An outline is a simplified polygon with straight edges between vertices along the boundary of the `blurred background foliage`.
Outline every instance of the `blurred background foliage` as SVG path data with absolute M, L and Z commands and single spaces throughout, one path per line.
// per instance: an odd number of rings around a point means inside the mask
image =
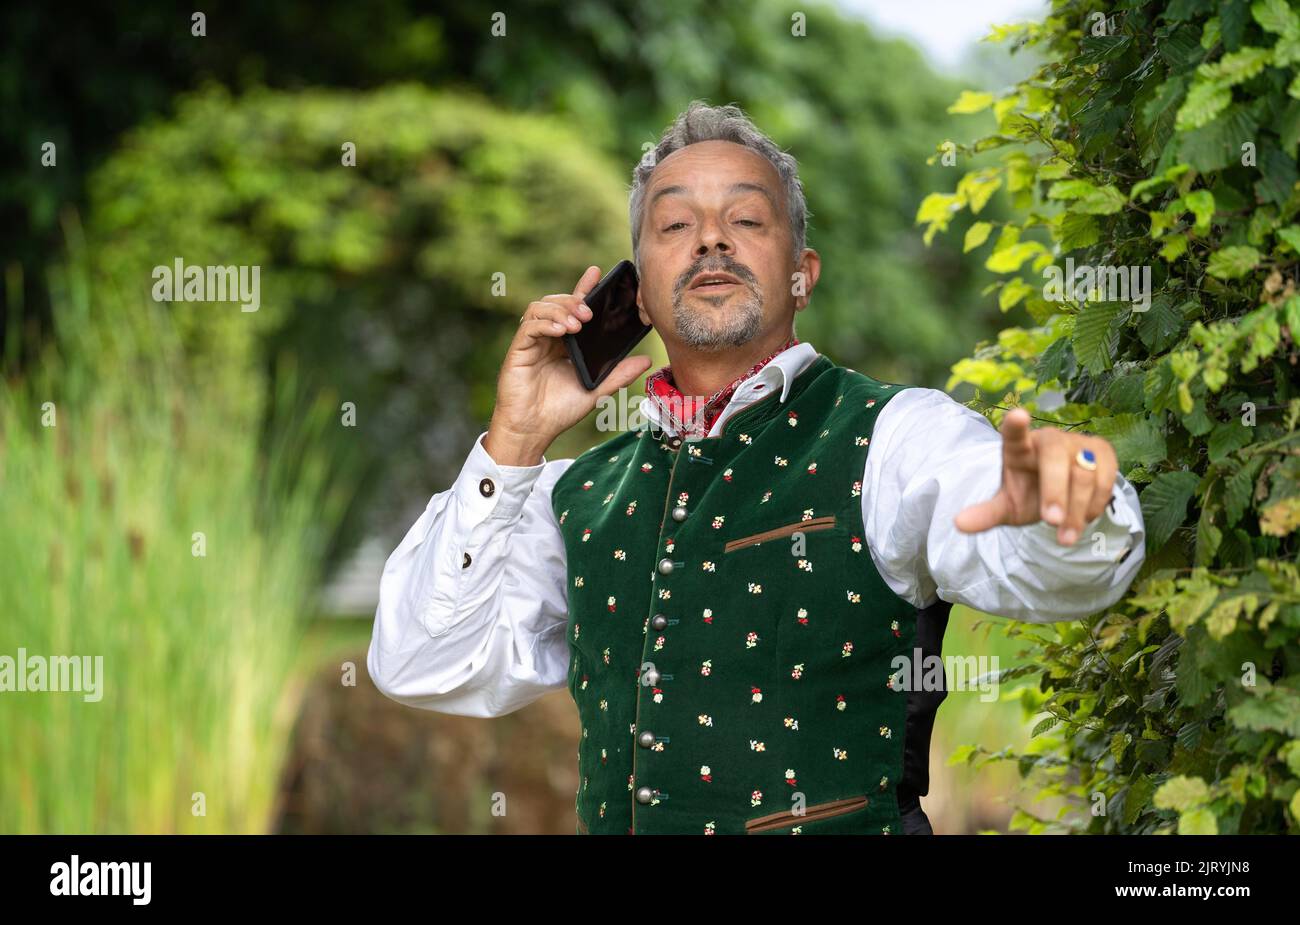
M 260 265 L 263 288 L 259 312 L 246 314 L 224 304 L 174 303 L 191 354 L 217 362 L 245 383 L 260 381 L 260 366 L 283 352 L 300 357 L 316 382 L 355 404 L 357 426 L 338 431 L 364 455 L 365 470 L 346 538 L 368 530 L 389 532 L 433 485 L 458 471 L 466 450 L 491 413 L 497 368 L 527 302 L 546 293 L 572 290 L 572 269 L 595 261 L 609 267 L 621 254 L 625 206 L 614 163 L 557 120 L 505 112 L 476 97 L 404 85 L 371 91 L 254 91 L 236 101 L 218 87 L 182 100 L 175 117 L 134 131 L 90 181 L 88 205 L 97 266 L 116 286 L 145 299 L 160 255 L 177 254 L 198 265 L 238 262 Z M 341 167 L 345 141 L 357 145 L 357 168 Z
M 312 623 L 320 581 L 368 535 L 391 548 L 432 494 L 450 485 L 473 438 L 487 426 L 499 360 L 528 300 L 570 288 L 590 262 L 605 270 L 630 252 L 626 192 L 634 164 L 690 99 L 737 103 L 799 161 L 811 213 L 808 243 L 823 254 L 823 275 L 798 332 L 841 363 L 885 379 L 942 387 L 953 362 L 1000 327 L 1001 312 L 980 290 L 997 277 L 961 249 L 962 234 L 974 219 L 1005 221 L 1007 208 L 996 199 L 926 247 L 914 222 L 917 204 L 987 157 L 977 154 L 956 167 L 928 161 L 938 143 L 973 131 L 947 110 L 964 86 L 931 70 L 918 51 L 825 4 L 806 4 L 807 37 L 792 36 L 791 9 L 775 2 L 536 0 L 509 6 L 506 37 L 492 35 L 491 6 L 380 1 L 363 5 L 230 2 L 207 12 L 205 37 L 191 35 L 191 7 L 132 2 L 60 16 L 30 4 L 0 10 L 0 123 L 9 159 L 0 162 L 0 289 L 5 380 L 0 457 L 6 522 L 43 524 L 6 583 L 3 604 L 22 616 L 0 628 L 0 648 L 95 647 L 134 667 L 138 638 L 157 653 L 113 720 L 0 713 L 0 740 L 25 742 L 47 720 L 49 751 L 0 781 L 0 801 L 26 799 L 67 760 L 55 739 L 86 733 L 75 767 L 140 795 L 113 808 L 32 806 L 0 826 L 43 831 L 189 830 L 186 769 L 215 765 L 219 742 L 261 730 L 222 760 L 244 762 L 263 790 L 216 788 L 237 803 L 202 830 L 570 830 L 571 751 L 560 747 L 543 771 L 523 768 L 506 722 L 476 725 L 462 743 L 451 731 L 456 720 L 372 701 L 369 685 L 339 686 L 339 659 L 363 670 L 369 624 Z M 937 830 L 1003 828 L 1011 812 L 993 802 L 1013 774 L 940 770 L 946 743 L 1024 739 L 1019 713 L 951 697 L 935 730 Z M 153 303 L 151 269 L 180 257 L 189 265 L 261 265 L 260 311 L 225 303 Z M 513 810 L 510 822 L 457 811 L 472 789 L 516 766 L 538 811 Z M 241 557 L 196 575 L 189 534 L 225 522 Z M 74 531 L 68 520 L 89 501 L 60 487 L 69 470 L 75 483 L 127 485 Z M 289 746 L 285 727 L 310 672 L 317 673 L 277 801 L 266 790 Z M 141 705 L 166 695 L 165 667 L 188 651 L 197 674 L 162 713 Z M 959 610 L 949 637 L 963 652 L 1008 650 Z M 536 705 L 544 729 L 578 731 L 562 691 Z M 601 439 L 590 420 L 558 441 L 549 458 L 572 456 Z M 45 400 L 64 408 L 57 431 L 75 467 L 35 422 Z M 253 644 L 275 665 L 254 681 L 233 668 Z M 1005 58 L 985 58 L 992 89 L 1010 80 Z M 29 589 L 61 581 L 70 596 L 58 603 Z M 182 728 L 186 714 L 211 718 L 197 739 Z M 356 427 L 340 426 L 341 403 L 355 403 Z M 40 166 L 43 143 L 57 145 L 57 167 Z M 342 166 L 344 142 L 356 144 L 356 167 Z M 383 741 L 388 760 L 362 762 Z M 164 411 L 187 426 L 169 436 Z M 205 632 L 177 635 L 191 619 Z M 112 454 L 93 449 L 113 433 Z
M 8 375 L 0 396 L 0 653 L 9 658 L 64 656 L 102 658 L 98 694 L 5 692 L 0 701 L 0 833 L 262 832 L 279 798 L 278 780 L 302 694 L 298 660 L 326 546 L 349 498 L 348 458 L 337 456 L 325 435 L 335 428 L 331 394 L 306 395 L 291 365 L 280 370 L 276 387 L 252 404 L 222 399 L 221 378 L 191 366 L 164 306 L 142 298 L 120 303 L 109 287 L 94 287 L 79 228 L 70 221 L 68 264 L 51 273 L 53 333 L 26 375 Z
M 510 331 L 499 323 L 545 292 L 568 291 L 588 262 L 607 268 L 629 252 L 625 192 L 634 163 L 690 98 L 737 103 L 800 161 L 811 214 L 809 241 L 826 261 L 812 310 L 799 315 L 800 337 L 835 348 L 836 361 L 890 380 L 939 386 L 960 349 L 992 331 L 997 313 L 978 293 L 993 277 L 946 240 L 926 249 L 912 229 L 916 201 L 948 181 L 953 168 L 925 162 L 954 126 L 947 110 L 958 86 L 930 70 L 917 50 L 825 5 L 808 6 L 808 37 L 791 36 L 791 11 L 779 2 L 530 2 L 510 7 L 506 37 L 491 35 L 490 9 L 454 3 L 435 13 L 401 1 L 366 6 L 230 4 L 208 14 L 206 37 L 190 36 L 190 10 L 142 5 L 60 21 L 32 6 L 5 10 L 0 103 L 24 157 L 0 172 L 0 243 L 26 308 L 20 326 L 6 295 L 7 349 L 30 358 L 50 327 L 43 268 L 58 254 L 58 206 L 86 207 L 93 260 L 127 285 L 142 285 L 141 270 L 181 255 L 187 262 L 263 264 L 264 309 L 252 317 L 179 302 L 172 306 L 203 361 L 258 364 L 286 345 L 300 354 L 305 369 L 356 402 L 371 475 L 353 513 L 343 532 L 349 544 L 373 529 L 392 532 L 393 509 L 447 482 L 464 447 L 490 417 L 495 367 Z M 36 153 L 47 139 L 58 144 L 58 169 L 41 167 Z M 590 425 L 558 447 L 565 456 L 596 438 Z M 342 142 L 357 144 L 357 167 L 341 167 Z M 505 273 L 506 297 L 490 293 L 495 272 Z M 246 377 L 230 388 L 263 388 Z

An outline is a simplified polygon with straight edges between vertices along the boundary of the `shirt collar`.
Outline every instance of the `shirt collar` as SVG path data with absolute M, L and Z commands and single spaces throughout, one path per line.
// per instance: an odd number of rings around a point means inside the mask
M 715 433 L 726 419 L 744 407 L 768 395 L 773 388 L 780 388 L 780 402 L 784 403 L 788 397 L 795 378 L 816 360 L 819 354 L 810 342 L 803 341 L 778 353 L 756 373 L 741 383 L 736 389 L 724 410 L 714 423 L 709 433 Z M 643 397 L 640 404 L 641 413 L 654 429 L 672 433 L 676 432 L 659 412 L 658 405 L 647 397 Z

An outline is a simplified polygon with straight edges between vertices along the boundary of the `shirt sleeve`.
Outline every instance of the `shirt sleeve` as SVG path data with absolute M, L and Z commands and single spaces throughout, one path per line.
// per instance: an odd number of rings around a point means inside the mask
M 566 555 L 562 537 L 551 507 L 551 489 L 573 460 L 543 461 L 530 467 L 499 466 L 483 447 L 481 433 L 452 488 L 435 495 L 385 563 L 367 666 L 373 682 L 387 697 L 413 707 L 466 716 L 491 717 L 512 713 L 549 692 L 566 687 L 570 656 L 565 631 L 567 622 Z
M 953 520 L 962 509 L 993 497 L 1001 485 L 1001 434 L 984 418 L 939 390 L 914 388 L 896 394 L 877 416 L 864 473 L 862 503 L 866 538 L 877 570 L 896 594 L 921 608 L 940 598 L 985 612 L 1028 622 L 1047 622 L 1083 618 L 1116 603 L 1133 579 L 1144 560 L 1144 526 L 1136 491 L 1118 475 L 1106 510 L 1083 530 L 1079 541 L 1069 548 L 1056 543 L 1056 527 L 1041 521 L 1027 526 L 1001 526 L 970 535 L 957 529 Z

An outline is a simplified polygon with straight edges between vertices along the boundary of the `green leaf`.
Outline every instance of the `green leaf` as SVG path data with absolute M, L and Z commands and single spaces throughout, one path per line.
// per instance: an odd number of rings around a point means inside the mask
M 1143 163 L 1150 163 L 1156 160 L 1174 130 L 1176 113 L 1185 95 L 1187 80 L 1184 76 L 1172 76 L 1153 91 L 1144 91 L 1141 96 L 1140 118 L 1136 120 L 1135 132 L 1139 140 Z
M 1209 416 L 1205 408 L 1204 399 L 1196 398 L 1190 411 L 1185 411 L 1182 422 L 1185 429 L 1193 436 L 1203 436 L 1211 431 L 1215 423 Z M 1190 393 L 1185 384 L 1181 388 Z
M 977 113 L 989 107 L 995 101 L 992 93 L 963 90 L 957 100 L 946 111 L 952 114 L 972 114 Z
M 1167 455 L 1165 436 L 1162 430 L 1152 418 L 1144 414 L 1130 413 L 1099 419 L 1093 423 L 1093 432 L 1109 440 L 1113 445 L 1120 462 L 1121 470 L 1127 471 L 1133 464 L 1150 468 L 1163 461 Z
M 1170 297 L 1163 294 L 1153 299 L 1150 310 L 1139 315 L 1137 325 L 1139 338 L 1149 351 L 1155 354 L 1162 353 L 1175 343 L 1181 334 L 1185 321 L 1183 307 L 1176 305 Z
M 1130 198 L 1135 200 L 1142 194 L 1149 190 L 1165 186 L 1174 181 L 1190 169 L 1189 165 L 1179 164 L 1160 174 L 1141 181 L 1135 184 L 1130 191 Z M 1151 197 L 1144 196 L 1143 202 Z
M 1176 471 L 1161 474 L 1141 492 L 1140 500 L 1147 531 L 1147 548 L 1151 551 L 1160 550 L 1187 518 L 1187 505 L 1192 497 L 1200 479 L 1193 473 L 1186 471 Z
M 1234 525 L 1239 521 L 1248 507 L 1254 488 L 1255 478 L 1264 462 L 1264 456 L 1256 456 L 1226 479 L 1224 485 L 1224 501 L 1226 521 L 1229 526 Z
M 1250 21 L 1248 0 L 1224 0 L 1219 5 L 1219 12 L 1222 38 L 1225 49 L 1231 52 L 1240 48 L 1243 42 L 1246 28 Z
M 1289 154 L 1294 155 L 1297 145 L 1300 141 L 1300 101 L 1290 100 L 1287 105 L 1276 127 L 1282 149 Z
M 1144 774 L 1136 778 L 1130 785 L 1124 803 L 1123 816 L 1125 824 L 1132 825 L 1143 811 L 1149 807 L 1155 788 L 1155 783 L 1149 776 Z
M 1271 731 L 1282 732 L 1292 737 L 1300 737 L 1300 698 L 1294 690 L 1280 685 L 1267 685 L 1261 678 L 1261 684 L 1253 690 L 1254 694 L 1227 710 L 1227 716 L 1232 723 L 1243 728 L 1258 731 Z
M 1026 260 L 1047 252 L 1043 245 L 1035 241 L 1019 242 L 995 251 L 986 261 L 985 267 L 993 272 L 1002 273 L 1016 272 Z
M 1199 76 L 1215 82 L 1220 87 L 1230 87 L 1247 80 L 1259 74 L 1272 59 L 1272 50 L 1263 48 L 1249 47 L 1223 56 L 1218 62 L 1202 64 L 1197 71 Z
M 1198 566 L 1208 566 L 1212 564 L 1222 539 L 1222 531 L 1212 523 L 1212 508 L 1204 507 L 1197 525 L 1196 552 L 1195 561 Z M 1220 633 L 1216 638 L 1222 638 Z
M 991 223 L 981 221 L 975 223 L 970 226 L 965 234 L 963 252 L 968 252 L 978 247 L 986 241 L 993 227 Z
M 1144 381 L 1144 399 L 1148 410 L 1156 413 L 1168 410 L 1174 410 L 1177 399 L 1177 382 L 1167 357 L 1147 371 Z
M 1111 738 L 1109 751 L 1114 761 L 1118 764 L 1123 761 L 1123 756 L 1132 737 L 1130 734 L 1122 732 L 1115 732 Z
M 1036 724 L 1031 731 L 1031 738 L 1049 730 L 1057 725 L 1060 721 L 1058 717 L 1054 716 L 1048 716 Z
M 1209 808 L 1198 808 L 1180 814 L 1178 828 L 1178 834 L 1183 835 L 1218 835 L 1217 818 Z
M 1204 26 L 1204 30 L 1200 42 L 1202 48 L 1208 51 L 1221 41 L 1221 28 L 1219 16 L 1214 16 L 1205 21 Z
M 1211 433 L 1208 443 L 1209 458 L 1211 462 L 1217 464 L 1221 462 L 1229 455 L 1239 449 L 1251 443 L 1254 437 L 1252 428 L 1246 426 L 1239 421 L 1234 420 L 1229 422 L 1217 425 Z
M 1021 278 L 1017 277 L 1004 284 L 999 296 L 999 307 L 1001 311 L 1006 312 L 1026 297 L 1036 291 L 1033 286 L 1026 284 Z
M 1176 121 L 1176 128 L 1181 131 L 1202 127 L 1211 121 L 1232 102 L 1232 94 L 1230 89 L 1214 81 L 1199 81 L 1193 84 L 1177 114 Z
M 1205 14 L 1210 9 L 1210 0 L 1168 0 L 1162 17 L 1171 22 L 1185 22 Z
M 1002 185 L 1001 168 L 994 167 L 970 172 L 960 179 L 957 189 L 957 195 L 963 199 L 973 214 L 978 214 L 983 208 L 996 190 Z
M 1112 214 L 1121 210 L 1127 202 L 1126 196 L 1113 185 L 1097 186 L 1085 179 L 1061 180 L 1053 184 L 1048 193 L 1049 198 L 1054 199 L 1073 200 L 1072 211 L 1090 214 Z
M 1215 210 L 1215 202 L 1213 194 L 1207 190 L 1198 190 L 1183 197 L 1184 204 L 1196 217 L 1195 227 L 1198 233 L 1202 233 L 1207 230 Z
M 1156 790 L 1153 801 L 1156 808 L 1174 810 L 1181 813 L 1204 805 L 1210 798 L 1209 790 L 1204 780 L 1199 777 L 1190 777 L 1179 775 L 1168 780 Z
M 1286 67 L 1300 61 L 1300 33 L 1292 33 L 1279 39 L 1273 50 L 1273 59 L 1272 64 L 1276 67 Z
M 1169 65 L 1174 72 L 1181 72 L 1198 63 L 1205 56 L 1205 50 L 1200 47 L 1199 40 L 1200 30 L 1189 24 L 1178 28 L 1163 41 L 1156 43 L 1156 51 Z
M 1212 254 L 1206 271 L 1212 276 L 1221 279 L 1235 279 L 1244 276 L 1256 267 L 1262 257 L 1255 248 L 1247 246 L 1229 246 Z
M 1258 156 L 1258 168 L 1260 172 L 1260 178 L 1255 185 L 1256 192 L 1261 201 L 1282 205 L 1288 201 L 1300 176 L 1293 158 L 1282 151 L 1269 141 L 1265 140 L 1259 147 Z
M 1164 260 L 1170 263 L 1175 262 L 1186 253 L 1189 243 L 1188 239 L 1186 235 L 1177 235 L 1169 238 L 1161 248 L 1160 255 Z
M 1251 7 L 1251 13 L 1256 22 L 1267 32 L 1283 35 L 1300 31 L 1300 19 L 1284 0 L 1255 0 Z
M 1202 127 L 1180 134 L 1177 141 L 1178 157 L 1200 173 L 1206 173 L 1241 163 L 1243 143 L 1255 139 L 1258 131 L 1258 122 L 1242 105 L 1234 105 L 1217 118 Z
M 1119 302 L 1088 302 L 1077 317 L 1072 338 L 1074 352 L 1080 363 L 1095 374 L 1110 368 L 1112 364 L 1115 336 L 1112 324 L 1126 306 Z
M 978 753 L 975 747 L 967 744 L 956 747 L 948 759 L 947 765 L 950 766 L 966 763 L 971 763 Z
M 1140 371 L 1129 374 L 1116 376 L 1106 387 L 1101 398 L 1101 404 L 1112 411 L 1115 416 L 1143 412 L 1143 375 Z M 1094 429 L 1115 418 L 1096 418 L 1093 425 Z
M 1050 345 L 1043 353 L 1036 366 L 1034 376 L 1041 383 L 1067 379 L 1072 374 L 1075 364 L 1070 342 L 1068 338 L 1062 337 Z
M 1292 225 L 1285 228 L 1277 229 L 1275 233 L 1277 237 L 1288 245 L 1298 254 L 1300 254 L 1300 226 Z
M 1300 295 L 1292 295 L 1287 300 L 1284 307 L 1284 314 L 1287 326 L 1293 341 L 1300 341 Z
M 1078 249 L 1092 246 L 1100 240 L 1100 228 L 1096 219 L 1091 215 L 1068 211 L 1058 214 L 1054 220 L 1052 230 L 1062 254 Z

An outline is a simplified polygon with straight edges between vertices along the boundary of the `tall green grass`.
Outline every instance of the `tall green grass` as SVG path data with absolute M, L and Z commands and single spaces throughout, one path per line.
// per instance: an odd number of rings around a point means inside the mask
M 92 285 L 74 227 L 69 267 L 51 279 L 57 331 L 47 356 L 21 379 L 10 369 L 0 387 L 0 655 L 103 655 L 103 699 L 88 703 L 79 692 L 0 692 L 0 833 L 201 833 L 266 831 L 274 815 L 278 778 L 301 693 L 290 670 L 319 577 L 324 549 L 347 501 L 337 487 L 335 416 L 319 402 L 309 408 L 290 373 L 270 397 L 252 359 L 238 369 L 212 367 L 180 352 L 166 306 Z M 194 556 L 196 532 L 205 535 L 206 556 Z M 42 426 L 49 402 L 53 403 L 55 426 Z M 238 311 L 238 306 L 212 304 L 209 311 Z

